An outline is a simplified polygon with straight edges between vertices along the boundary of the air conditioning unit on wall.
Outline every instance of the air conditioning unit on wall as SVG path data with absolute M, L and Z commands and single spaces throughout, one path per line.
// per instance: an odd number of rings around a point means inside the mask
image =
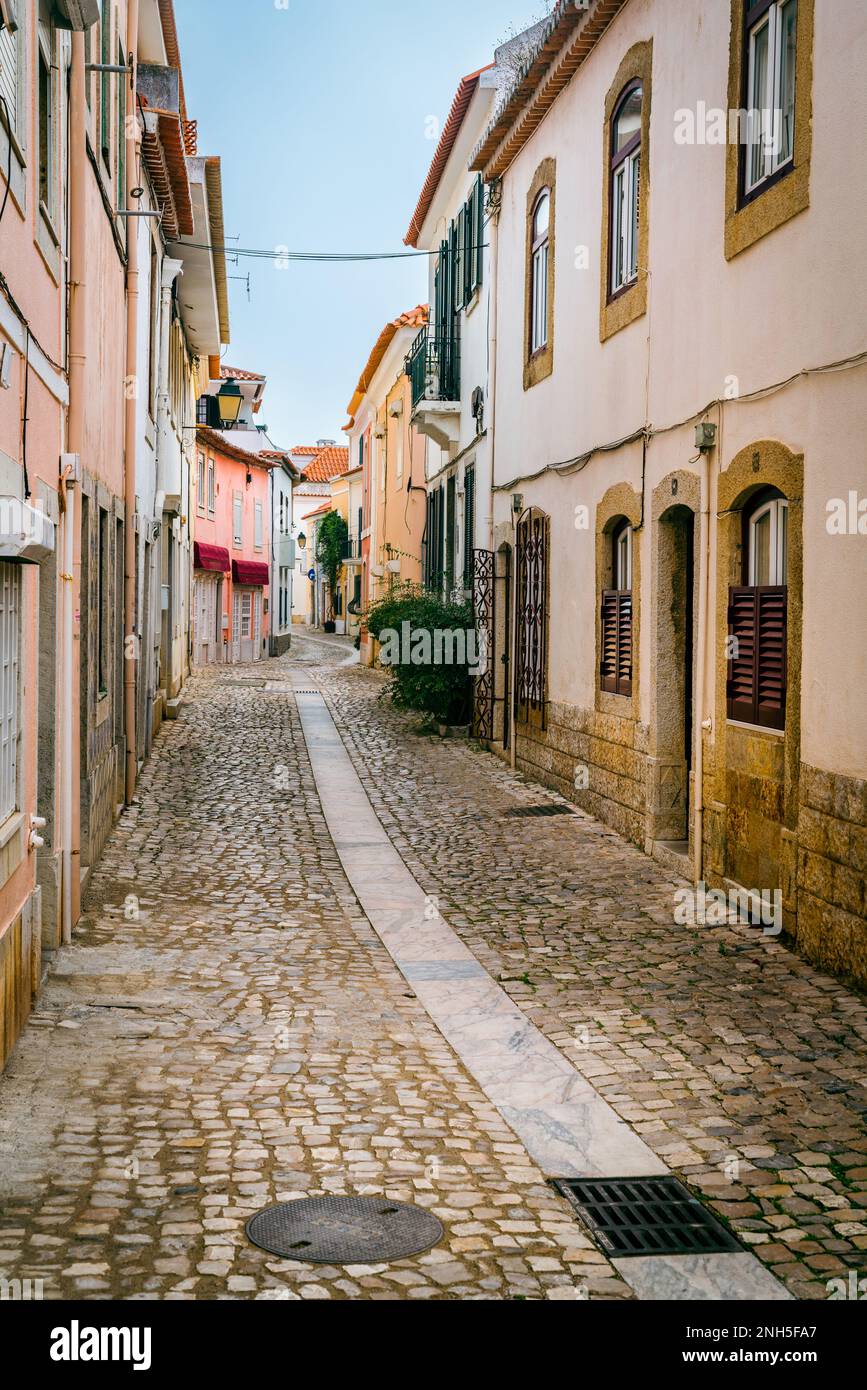
M 97 23 L 100 17 L 100 11 L 99 0 L 54 0 L 55 23 L 61 28 L 81 32 L 87 30 Z

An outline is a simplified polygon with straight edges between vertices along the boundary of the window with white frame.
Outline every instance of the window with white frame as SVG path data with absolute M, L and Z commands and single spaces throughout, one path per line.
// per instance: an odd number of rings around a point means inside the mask
M 530 350 L 532 354 L 546 347 L 548 342 L 548 302 L 551 198 L 549 189 L 544 189 L 539 195 L 533 212 L 531 253 L 532 257 L 531 300 L 531 333 Z
M 241 594 L 241 637 L 244 641 L 250 639 L 252 635 L 252 626 L 253 596 L 251 592 L 247 591 Z
M 21 601 L 20 567 L 7 563 L 0 563 L 0 825 L 18 809 L 18 747 L 20 712 L 19 655 L 20 649 Z
M 612 122 L 611 172 L 611 293 L 615 294 L 631 285 L 638 276 L 643 106 L 643 89 L 640 82 L 633 82 L 621 97 Z
M 236 548 L 240 548 L 243 543 L 243 497 L 241 493 L 235 492 L 233 498 L 233 543 Z
M 197 458 L 197 513 L 204 517 L 206 506 L 206 459 L 204 454 L 200 452 Z
M 747 80 L 746 105 L 748 111 L 745 156 L 745 193 L 752 193 L 791 165 L 794 157 L 794 143 L 798 0 L 759 0 L 759 3 L 747 4 L 746 14 Z
M 207 483 L 208 513 L 211 518 L 215 515 L 215 502 L 216 494 L 215 471 L 215 464 L 213 459 L 208 459 L 208 479 Z
M 749 567 L 748 584 L 755 587 L 786 586 L 788 581 L 787 572 L 788 540 L 788 500 L 776 496 L 764 504 L 750 518 L 748 561 Z
M 254 505 L 254 545 L 255 549 L 261 551 L 264 545 L 264 531 L 263 508 L 262 502 L 257 500 Z

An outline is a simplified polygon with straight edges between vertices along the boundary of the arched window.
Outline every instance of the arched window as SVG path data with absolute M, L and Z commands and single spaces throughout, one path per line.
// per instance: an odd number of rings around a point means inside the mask
M 616 107 L 611 126 L 611 263 L 611 293 L 616 294 L 637 280 L 638 264 L 643 104 L 643 86 L 637 80 L 627 87 Z
M 747 583 L 753 587 L 785 586 L 787 582 L 788 501 L 780 496 L 774 496 L 758 503 L 748 515 L 747 547 Z
M 612 567 L 614 586 L 615 590 L 622 592 L 632 591 L 632 549 L 633 533 L 629 522 L 624 522 L 613 532 L 613 562 Z
M 743 584 L 730 589 L 728 652 L 729 659 L 728 698 L 728 718 L 738 722 L 781 730 L 785 728 L 787 688 L 788 588 L 788 528 L 789 502 L 775 489 L 766 489 L 754 496 L 744 512 L 743 565 Z
M 551 197 L 550 190 L 546 188 L 540 193 L 534 206 L 532 218 L 531 254 L 532 258 L 531 286 L 530 343 L 531 354 L 546 348 L 548 341 L 548 318 L 549 302 L 548 293 L 549 273 Z

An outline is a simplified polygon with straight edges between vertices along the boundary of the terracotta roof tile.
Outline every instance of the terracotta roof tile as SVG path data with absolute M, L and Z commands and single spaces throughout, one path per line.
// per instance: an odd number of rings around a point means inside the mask
M 256 382 L 265 382 L 267 378 L 259 374 L 228 366 L 222 364 L 221 369 L 221 379 L 225 380 L 233 378 L 239 381 Z
M 387 324 L 380 335 L 371 353 L 348 407 L 348 412 L 353 422 L 358 408 L 396 334 L 404 328 L 417 329 L 423 328 L 429 323 L 430 311 L 428 305 L 420 305 Z
M 404 240 L 406 245 L 416 247 L 426 217 L 435 196 L 473 96 L 478 86 L 480 77 L 495 65 L 491 64 L 462 79 L 445 125 L 415 212 Z
M 349 470 L 349 447 L 334 446 L 319 451 L 310 464 L 302 467 L 303 476 L 306 481 L 313 482 L 326 482 L 333 478 L 345 475 Z

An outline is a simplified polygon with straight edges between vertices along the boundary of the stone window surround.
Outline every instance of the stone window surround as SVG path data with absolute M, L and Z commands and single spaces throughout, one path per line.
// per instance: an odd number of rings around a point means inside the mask
M 784 856 L 787 838 L 791 843 L 797 831 L 799 803 L 803 584 L 803 494 L 804 456 L 795 454 L 778 440 L 763 440 L 748 445 L 737 454 L 719 475 L 717 501 L 716 681 L 713 755 L 706 758 L 706 768 L 713 768 L 716 785 L 710 797 L 706 787 L 705 802 L 726 803 L 726 777 L 730 756 L 727 743 L 734 740 L 753 745 L 755 761 L 760 762 L 762 744 L 783 742 L 784 779 L 782 832 Z M 772 485 L 789 501 L 788 544 L 788 684 L 786 732 L 751 728 L 727 720 L 727 656 L 729 588 L 742 582 L 743 509 L 757 492 Z M 793 874 L 783 872 L 784 908 L 790 912 L 795 910 Z
M 726 154 L 725 235 L 725 258 L 730 260 L 809 207 L 812 145 L 812 91 L 815 0 L 798 0 L 794 158 L 791 169 L 768 186 L 758 189 L 746 201 L 742 196 L 742 149 L 739 143 L 728 142 Z M 745 43 L 745 20 L 747 0 L 731 0 L 731 22 L 728 97 L 729 111 L 742 109 L 745 93 L 745 66 L 748 56 Z
M 525 275 L 524 371 L 523 383 L 525 392 L 552 375 L 554 366 L 554 327 L 556 239 L 556 160 L 550 157 L 543 160 L 536 171 L 527 193 Z M 539 195 L 545 188 L 550 192 L 550 208 L 548 271 L 548 332 L 546 345 L 534 353 L 530 352 L 532 322 L 533 216 Z
M 642 498 L 629 483 L 622 482 L 608 489 L 598 504 L 596 512 L 596 660 L 594 676 L 595 706 L 597 712 L 640 722 L 640 655 Z M 600 675 L 602 661 L 602 594 L 610 585 L 612 565 L 611 536 L 618 523 L 627 520 L 633 528 L 632 584 L 633 606 L 633 689 L 631 697 L 602 691 Z
M 603 191 L 602 214 L 600 336 L 602 343 L 646 313 L 648 295 L 650 177 L 650 122 L 651 118 L 653 39 L 634 44 L 624 57 L 606 97 L 603 130 Z M 611 288 L 611 155 L 612 123 L 615 111 L 627 86 L 633 81 L 641 81 L 643 94 L 641 153 L 641 188 L 639 222 L 638 277 L 630 286 L 612 295 Z

